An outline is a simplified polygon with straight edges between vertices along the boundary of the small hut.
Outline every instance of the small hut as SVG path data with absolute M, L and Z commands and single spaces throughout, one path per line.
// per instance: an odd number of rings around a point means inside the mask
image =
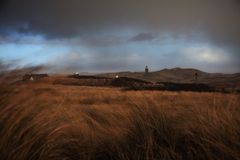
M 81 76 L 80 75 L 78 72 L 75 72 L 73 76 L 73 77 L 77 78 Z
M 34 80 L 43 78 L 48 77 L 48 74 L 36 74 L 28 73 L 24 75 L 22 79 L 23 79 L 23 81 L 31 80 L 32 82 Z

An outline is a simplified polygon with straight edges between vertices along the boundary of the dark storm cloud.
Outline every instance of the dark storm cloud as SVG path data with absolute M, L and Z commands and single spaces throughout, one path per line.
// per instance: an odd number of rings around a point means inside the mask
M 92 0 L 22 0 L 1 1 L 0 16 L 0 34 L 7 34 L 13 31 L 24 33 L 39 34 L 43 34 L 49 38 L 67 38 L 102 31 L 107 31 L 113 29 L 117 30 L 126 27 L 139 28 L 148 32 L 172 32 L 176 34 L 187 34 L 197 31 L 204 31 L 208 39 L 221 45 L 223 44 L 238 45 L 240 44 L 240 5 L 239 0 L 152 0 L 102 0 L 100 1 Z M 99 44 L 98 40 L 92 43 Z
M 92 47 L 111 46 L 122 44 L 126 42 L 125 38 L 124 37 L 114 36 L 98 36 L 94 37 L 83 37 L 81 41 L 77 43 L 85 43 L 87 45 Z M 76 39 L 75 42 L 77 42 Z
M 141 33 L 131 38 L 130 41 L 150 41 L 156 38 L 152 33 Z
M 126 70 L 127 68 L 135 70 L 146 64 L 151 64 L 157 68 L 166 66 L 182 66 L 186 64 L 191 60 L 191 65 L 186 67 L 197 67 L 201 66 L 207 69 L 216 65 L 219 71 L 227 67 L 229 71 L 235 70 L 239 71 L 240 51 L 240 0 L 5 0 L 0 2 L 0 45 L 3 51 L 8 49 L 5 44 L 35 44 L 43 48 L 42 52 L 50 55 L 50 51 L 59 55 L 61 54 L 57 52 L 64 52 L 66 56 L 55 60 L 52 64 L 61 69 L 77 70 L 79 68 L 96 70 Z M 193 53 L 185 55 L 181 53 L 181 49 L 194 45 L 198 46 L 194 49 L 189 50 Z M 70 52 L 76 52 L 75 56 L 67 51 L 61 51 L 56 47 L 70 48 Z M 18 54 L 18 47 L 12 54 Z M 31 45 L 27 45 L 26 48 L 32 50 Z M 18 56 L 24 61 L 25 56 Z M 54 56 L 45 57 L 51 60 Z M 174 49 L 174 54 L 169 53 Z M 55 49 L 49 49 L 55 45 Z M 199 45 L 207 48 L 202 49 Z M 165 53 L 166 59 L 162 58 Z M 141 43 L 146 41 L 151 43 Z M 72 55 L 75 59 L 70 59 Z M 32 59 L 33 63 L 37 59 Z M 80 58 L 76 56 L 80 54 Z

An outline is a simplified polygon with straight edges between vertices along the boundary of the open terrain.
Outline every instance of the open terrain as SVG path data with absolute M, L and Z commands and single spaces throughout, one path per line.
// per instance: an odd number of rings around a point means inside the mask
M 98 160 L 117 159 L 125 160 L 146 159 L 161 159 L 198 160 L 240 159 L 240 94 L 227 94 L 211 92 L 206 92 L 202 93 L 194 92 L 144 91 L 127 91 L 120 88 L 112 87 L 101 87 L 58 84 L 56 81 L 65 82 L 66 76 L 51 76 L 38 80 L 14 83 L 10 83 L 3 78 L 0 87 L 0 157 L 4 160 L 59 160 L 100 159 Z M 77 79 L 70 79 L 76 83 Z
M 175 68 L 171 69 L 165 69 L 158 71 L 150 72 L 147 74 L 143 72 L 123 72 L 111 73 L 99 74 L 99 76 L 111 77 L 115 77 L 115 75 L 117 75 L 121 77 L 129 77 L 141 79 L 152 82 L 161 82 L 182 83 L 203 83 L 219 89 L 232 90 L 240 90 L 240 73 L 229 74 L 217 73 L 209 73 L 195 69 L 191 68 Z M 197 72 L 198 76 L 196 81 L 194 76 Z

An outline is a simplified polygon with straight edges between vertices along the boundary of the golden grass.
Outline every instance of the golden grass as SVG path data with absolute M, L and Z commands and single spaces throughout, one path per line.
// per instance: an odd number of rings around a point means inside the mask
M 178 92 L 142 91 L 122 91 L 116 88 L 82 87 L 55 85 L 40 83 L 30 83 L 11 87 L 2 85 L 0 92 L 0 159 L 7 160 L 59 160 L 112 159 L 130 160 L 141 159 L 164 159 L 168 160 L 173 159 L 194 160 L 217 159 L 240 159 L 240 96 L 232 94 L 208 93 Z

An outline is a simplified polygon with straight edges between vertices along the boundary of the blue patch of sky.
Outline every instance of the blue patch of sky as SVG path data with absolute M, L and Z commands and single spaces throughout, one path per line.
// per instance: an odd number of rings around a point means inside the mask
M 32 65 L 37 65 L 47 63 L 48 59 L 62 53 L 67 52 L 68 48 L 61 46 L 52 46 L 47 44 L 43 36 L 39 35 L 27 35 L 20 33 L 15 33 L 13 32 L 7 37 L 5 42 L 1 42 L 0 45 L 0 59 L 7 61 L 17 60 L 19 66 Z
M 32 65 L 39 65 L 47 63 L 51 59 L 61 55 L 66 54 L 69 52 L 69 48 L 64 46 L 59 46 L 55 45 L 53 46 L 45 44 L 21 44 L 11 43 L 9 44 L 1 44 L 0 47 L 0 59 L 2 59 L 8 61 L 14 60 L 18 60 L 19 64 L 18 63 L 19 66 Z

